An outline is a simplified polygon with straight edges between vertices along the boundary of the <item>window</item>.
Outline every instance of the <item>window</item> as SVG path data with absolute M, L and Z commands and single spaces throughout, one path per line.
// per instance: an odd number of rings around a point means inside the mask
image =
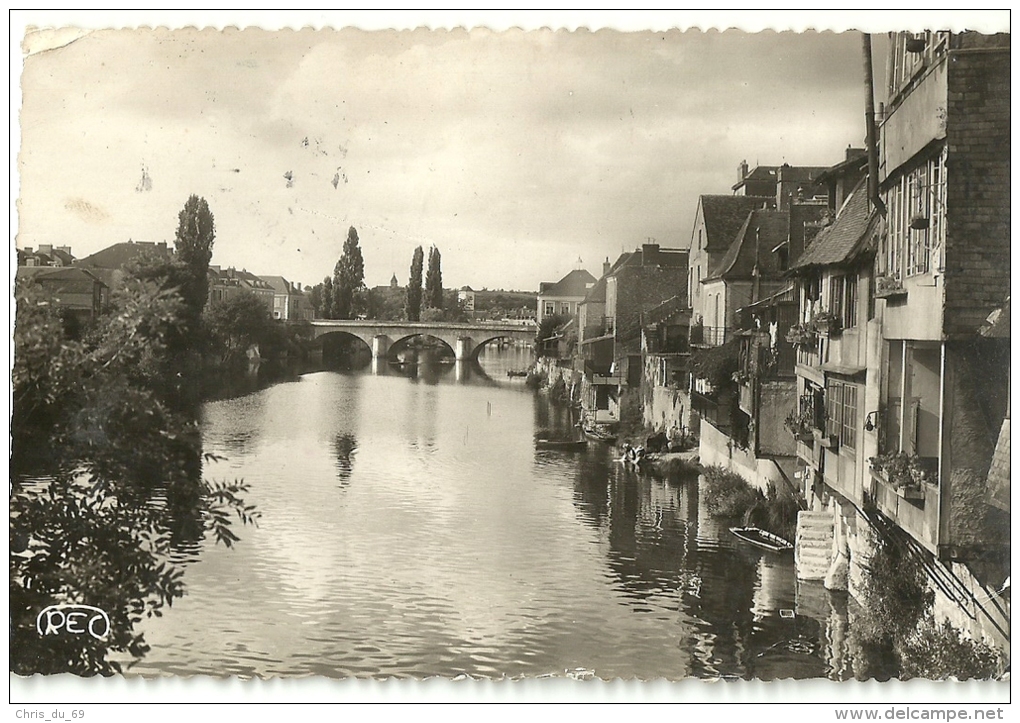
M 560 313 L 565 315 L 570 313 L 570 304 L 567 302 L 562 302 L 560 305 Z
M 892 64 L 890 76 L 889 97 L 894 98 L 909 85 L 914 78 L 925 68 L 933 66 L 945 53 L 948 47 L 949 32 L 939 31 L 940 32 L 900 33 L 892 38 Z
M 829 380 L 827 387 L 826 424 L 826 433 L 831 436 L 837 437 L 841 446 L 851 449 L 856 449 L 857 409 L 857 402 L 858 390 L 856 385 L 836 380 Z
M 835 317 L 841 320 L 843 319 L 844 301 L 844 277 L 841 275 L 834 275 L 830 277 L 829 302 L 829 312 Z
M 858 321 L 857 305 L 858 301 L 858 278 L 855 272 L 846 276 L 845 283 L 845 300 L 843 318 L 843 324 L 844 328 L 856 327 Z
M 555 314 L 555 307 L 553 302 L 545 302 L 544 316 L 551 316 Z
M 941 270 L 941 251 L 944 245 L 946 229 L 946 149 L 944 145 L 939 153 L 930 157 L 899 177 L 886 193 L 888 209 L 888 243 L 883 260 L 885 273 L 897 279 Z

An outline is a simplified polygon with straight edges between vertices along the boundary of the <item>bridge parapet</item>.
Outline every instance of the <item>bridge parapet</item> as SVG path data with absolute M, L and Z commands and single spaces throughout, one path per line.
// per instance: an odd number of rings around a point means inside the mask
M 533 325 L 423 322 L 397 322 L 370 320 L 313 320 L 314 338 L 339 332 L 357 337 L 372 349 L 373 358 L 385 358 L 393 344 L 410 337 L 427 335 L 441 340 L 453 350 L 458 361 L 476 358 L 481 347 L 494 339 L 507 338 L 517 341 L 534 342 L 535 329 Z

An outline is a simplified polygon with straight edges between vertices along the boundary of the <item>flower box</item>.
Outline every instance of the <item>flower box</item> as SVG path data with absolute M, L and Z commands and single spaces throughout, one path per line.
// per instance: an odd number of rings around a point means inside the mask
M 817 340 L 817 334 L 815 330 L 803 324 L 798 324 L 789 328 L 786 335 L 786 340 L 792 344 L 802 346 L 813 346 Z
M 874 278 L 875 286 L 875 290 L 874 294 L 876 298 L 891 298 L 901 296 L 905 296 L 907 293 L 900 280 L 891 276 L 879 276 Z
M 870 459 L 873 476 L 895 492 L 901 498 L 911 500 L 924 500 L 925 496 L 923 485 L 932 483 L 932 479 L 937 479 L 938 460 L 934 458 L 921 458 L 901 451 L 879 455 Z
M 841 333 L 842 329 L 842 322 L 840 318 L 829 312 L 824 311 L 817 314 L 812 320 L 811 325 L 817 333 L 827 337 L 835 336 Z

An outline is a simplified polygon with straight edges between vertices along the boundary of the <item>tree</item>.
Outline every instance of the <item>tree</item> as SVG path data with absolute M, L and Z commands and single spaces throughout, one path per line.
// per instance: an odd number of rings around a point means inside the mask
M 327 276 L 324 279 L 322 286 L 321 316 L 325 319 L 332 319 L 336 318 L 334 313 L 335 309 L 334 304 L 334 289 L 332 277 Z
M 208 295 L 208 271 L 215 234 L 214 218 L 205 199 L 192 194 L 179 214 L 179 223 L 175 237 L 176 258 L 187 267 L 190 275 L 180 290 L 189 311 L 190 321 L 196 321 L 204 308 Z
M 222 364 L 235 363 L 246 359 L 245 353 L 252 345 L 269 346 L 282 344 L 279 326 L 273 318 L 268 306 L 252 292 L 244 291 L 225 299 L 213 302 L 207 309 L 203 317 L 207 327 L 217 346 Z
M 322 302 L 323 284 L 321 283 L 312 287 L 309 293 L 309 303 L 313 311 L 313 316 L 317 318 L 322 318 L 321 307 L 322 309 Z
M 174 549 L 185 543 L 195 546 L 208 531 L 228 546 L 238 539 L 228 527 L 231 513 L 250 523 L 258 514 L 240 498 L 245 485 L 210 483 L 201 480 L 201 438 L 194 414 L 168 405 L 162 391 L 170 386 L 162 377 L 171 332 L 185 325 L 189 311 L 177 290 L 128 275 L 114 299 L 112 312 L 101 317 L 82 342 L 63 338 L 58 317 L 46 300 L 24 289 L 18 289 L 15 348 L 10 510 L 10 671 L 24 676 L 39 673 L 112 674 L 121 667 L 107 655 L 126 653 L 139 658 L 149 649 L 136 627 L 145 616 L 160 615 L 160 608 L 183 594 L 181 559 Z M 111 625 L 102 643 L 88 635 L 38 635 L 36 616 L 49 605 L 84 602 L 106 611 Z M 46 449 L 46 460 L 32 459 L 32 452 Z
M 356 292 L 364 287 L 364 263 L 356 229 L 352 225 L 349 229 L 348 236 L 344 244 L 342 254 L 335 267 L 333 285 L 335 318 L 342 319 L 351 319 L 355 316 L 354 300 Z
M 422 246 L 417 246 L 413 254 L 407 290 L 406 305 L 407 321 L 420 321 L 422 301 L 422 279 L 424 256 Z
M 426 277 L 425 303 L 426 307 L 439 309 L 443 308 L 443 296 L 441 266 L 441 255 L 438 249 L 433 246 L 430 250 L 428 269 Z

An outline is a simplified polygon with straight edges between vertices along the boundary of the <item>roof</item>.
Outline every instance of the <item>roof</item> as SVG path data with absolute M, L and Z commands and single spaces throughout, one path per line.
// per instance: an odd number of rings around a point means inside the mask
M 848 153 L 852 152 L 857 154 L 837 164 L 826 169 L 816 176 L 814 180 L 819 183 L 828 181 L 833 178 L 837 178 L 848 171 L 860 170 L 867 166 L 868 160 L 866 149 L 849 149 Z
M 741 311 L 746 310 L 754 311 L 755 310 L 767 308 L 777 304 L 786 303 L 796 304 L 798 300 L 795 293 L 795 286 L 791 285 L 776 293 L 740 308 Z
M 773 201 L 765 197 L 718 195 L 701 195 L 699 199 L 706 232 L 705 249 L 711 251 L 719 251 L 729 246 L 751 210 L 764 208 Z
M 829 226 L 821 230 L 801 256 L 792 266 L 793 271 L 814 266 L 823 266 L 848 262 L 860 253 L 870 249 L 874 238 L 872 231 L 877 214 L 873 213 L 867 196 L 866 177 L 859 182 L 838 213 L 835 221 Z
M 735 236 L 729 248 L 717 266 L 704 281 L 720 278 L 729 279 L 751 279 L 756 266 L 760 276 L 780 276 L 782 271 L 779 267 L 777 255 L 771 251 L 788 238 L 789 232 L 789 213 L 785 211 L 755 210 L 747 214 L 744 222 Z
M 128 264 L 145 255 L 156 255 L 167 257 L 173 255 L 173 250 L 168 248 L 164 242 L 159 245 L 152 242 L 137 242 L 129 241 L 115 244 L 78 261 L 79 266 L 110 268 L 123 268 Z
M 106 286 L 97 276 L 91 273 L 86 269 L 75 267 L 18 267 L 16 274 L 17 278 L 30 279 L 35 283 L 44 285 L 54 291 L 60 292 L 83 293 L 91 294 L 96 284 Z
M 259 278 L 271 287 L 272 287 L 275 292 L 287 294 L 292 293 L 292 286 L 283 276 L 267 275 L 260 275 Z
M 571 297 L 584 298 L 596 280 L 587 270 L 577 269 L 570 272 L 559 281 L 554 283 L 544 282 L 540 285 L 539 294 L 558 297 Z
M 689 312 L 686 303 L 685 294 L 675 296 L 650 309 L 643 314 L 643 320 L 644 324 L 656 324 Z
M 828 166 L 791 166 L 787 164 L 779 166 L 757 166 L 742 179 L 732 186 L 732 191 L 737 191 L 748 181 L 768 181 L 777 182 L 781 179 L 786 182 L 795 181 L 816 181 L 819 174 L 827 170 Z

